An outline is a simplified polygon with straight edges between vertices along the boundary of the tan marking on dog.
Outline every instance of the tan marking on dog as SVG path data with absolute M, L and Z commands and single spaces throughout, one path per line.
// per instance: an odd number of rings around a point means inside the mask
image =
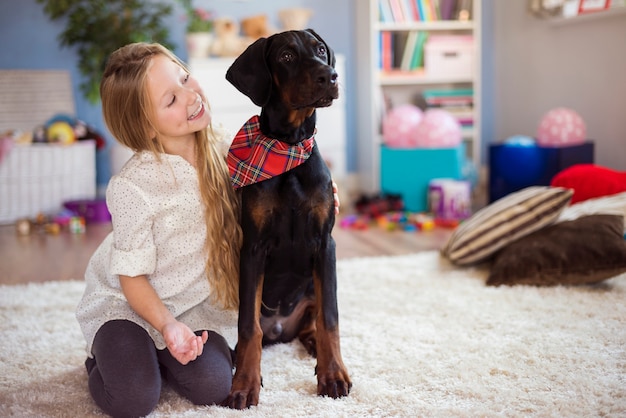
M 244 405 L 237 405 L 238 409 L 242 409 L 249 406 L 258 405 L 261 383 L 261 374 L 262 332 L 260 325 L 260 308 L 262 299 L 263 283 L 263 275 L 258 279 L 258 287 L 255 295 L 254 328 L 252 338 L 248 340 L 239 339 L 237 347 L 237 366 L 233 381 L 229 399 L 238 398 L 246 404 Z
M 317 365 L 316 370 L 318 381 L 318 395 L 336 398 L 348 395 L 352 386 L 352 383 L 346 368 L 343 362 L 340 349 L 339 324 L 330 329 L 326 327 L 323 310 L 324 302 L 321 280 L 314 272 L 313 276 L 317 301 L 316 336 Z
M 305 119 L 311 116 L 316 109 L 313 107 L 306 108 L 294 110 L 291 110 L 289 116 L 289 121 L 292 125 L 297 127 L 302 125 L 304 123 Z
M 319 222 L 319 226 L 321 227 L 325 224 L 324 223 L 328 221 L 329 214 L 328 209 L 325 204 L 316 204 L 312 209 L 315 218 Z
M 259 200 L 259 201 L 252 205 L 251 214 L 252 219 L 257 229 L 260 230 L 266 225 L 267 221 L 275 210 L 277 209 L 277 204 L 276 199 L 266 196 Z

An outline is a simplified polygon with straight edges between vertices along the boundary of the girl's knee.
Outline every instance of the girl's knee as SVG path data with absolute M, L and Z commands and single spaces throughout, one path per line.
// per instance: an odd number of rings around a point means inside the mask
M 232 377 L 227 382 L 223 380 L 216 382 L 212 382 L 208 385 L 189 392 L 186 397 L 191 402 L 196 405 L 220 405 L 229 395 L 232 384 Z
M 153 387 L 142 387 L 125 388 L 119 387 L 105 390 L 104 396 L 93 396 L 100 408 L 106 413 L 114 417 L 143 417 L 149 415 L 157 406 L 160 396 L 160 384 Z
M 179 380 L 179 385 L 184 387 L 183 391 L 186 398 L 196 405 L 206 405 L 221 404 L 227 397 L 230 392 L 232 385 L 232 360 L 230 350 L 226 341 L 221 335 L 211 331 L 209 334 L 209 338 L 203 350 L 202 358 L 197 365 L 196 373 L 189 373 L 187 376 L 189 380 L 183 379 Z

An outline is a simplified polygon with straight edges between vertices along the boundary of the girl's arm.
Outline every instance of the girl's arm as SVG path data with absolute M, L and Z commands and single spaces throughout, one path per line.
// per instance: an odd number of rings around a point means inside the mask
M 208 338 L 208 334 L 205 330 L 201 336 L 197 336 L 184 324 L 176 320 L 163 303 L 145 275 L 133 277 L 120 275 L 119 278 L 122 290 L 132 309 L 152 326 L 162 334 L 168 349 L 174 358 L 184 365 L 193 360 L 202 354 L 204 344 Z

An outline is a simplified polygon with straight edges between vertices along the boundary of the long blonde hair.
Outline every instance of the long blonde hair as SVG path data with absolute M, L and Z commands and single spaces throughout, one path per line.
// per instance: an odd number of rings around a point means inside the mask
M 235 309 L 238 305 L 239 253 L 242 239 L 242 235 L 238 220 L 239 208 L 238 201 L 231 185 L 229 173 L 223 156 L 219 151 L 217 141 L 210 127 L 195 133 L 197 166 L 200 193 L 204 205 L 207 234 L 205 248 L 208 255 L 205 269 L 215 298 L 224 308 Z M 150 132 L 155 131 L 151 119 L 151 106 L 146 87 L 147 70 L 152 58 L 158 55 L 164 55 L 188 71 L 186 65 L 168 49 L 157 43 L 133 43 L 120 48 L 112 53 L 107 62 L 100 88 L 104 119 L 110 131 L 119 142 L 136 152 L 145 150 L 153 152 L 158 160 L 164 151 L 161 143 L 150 138 Z

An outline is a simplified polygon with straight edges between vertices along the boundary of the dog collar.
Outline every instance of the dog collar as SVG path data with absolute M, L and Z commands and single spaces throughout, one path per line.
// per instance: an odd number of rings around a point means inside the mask
M 310 156 L 315 145 L 314 135 L 294 145 L 288 144 L 278 140 L 269 138 L 261 133 L 259 118 L 256 114 L 246 122 L 236 135 L 230 147 L 227 157 L 227 162 L 232 184 L 235 189 L 263 181 L 284 173 L 304 163 Z

